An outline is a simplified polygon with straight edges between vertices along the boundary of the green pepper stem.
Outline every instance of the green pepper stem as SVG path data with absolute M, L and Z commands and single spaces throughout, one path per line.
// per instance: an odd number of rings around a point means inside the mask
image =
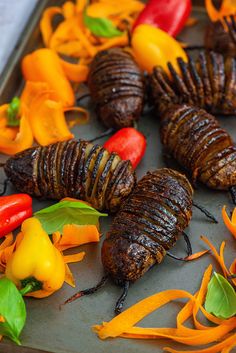
M 35 288 L 34 284 L 30 283 L 28 283 L 25 287 L 20 290 L 21 295 L 23 296 L 35 290 Z
M 21 284 L 22 288 L 23 289 L 19 290 L 22 295 L 23 296 L 31 292 L 38 291 L 36 290 L 41 290 L 43 286 L 42 282 L 39 281 L 33 277 L 30 277 L 23 280 L 21 280 Z

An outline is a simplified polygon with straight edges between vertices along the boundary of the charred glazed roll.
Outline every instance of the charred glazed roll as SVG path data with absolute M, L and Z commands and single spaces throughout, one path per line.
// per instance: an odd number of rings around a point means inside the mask
M 164 168 L 146 174 L 138 183 L 134 190 L 124 202 L 112 223 L 111 228 L 102 246 L 102 261 L 106 272 L 112 277 L 115 282 L 121 284 L 127 281 L 133 282 L 139 278 L 155 264 L 160 263 L 163 259 L 167 250 L 173 247 L 176 241 L 183 231 L 188 226 L 192 213 L 192 201 L 193 191 L 190 184 L 185 176 L 173 170 Z
M 125 127 L 132 126 L 139 118 L 142 112 L 144 103 L 144 79 L 141 71 L 131 56 L 123 50 L 118 48 L 111 49 L 99 52 L 92 61 L 91 67 L 88 79 L 88 83 L 92 99 L 95 104 L 97 115 L 106 127 L 119 129 Z
M 236 149 L 228 133 L 220 127 L 218 122 L 212 115 L 208 114 L 205 110 L 186 105 L 182 106 L 174 106 L 163 114 L 161 118 L 161 138 L 163 144 L 179 163 L 192 173 L 193 179 L 198 179 L 209 187 L 214 189 L 227 190 L 236 184 Z
M 235 16 L 231 16 L 223 17 L 222 21 L 211 22 L 207 28 L 205 35 L 205 46 L 209 49 L 221 53 L 226 56 L 231 56 L 236 57 L 236 25 Z
M 67 196 L 85 200 L 98 210 L 106 210 L 113 212 L 117 210 L 122 202 L 129 194 L 132 190 L 135 184 L 135 174 L 129 161 L 122 161 L 118 155 L 114 153 L 110 153 L 102 147 L 97 145 L 93 145 L 85 141 L 69 140 L 71 141 L 60 142 L 44 147 L 39 146 L 31 148 L 17 154 L 7 160 L 4 168 L 7 176 L 17 189 L 36 197 L 55 199 L 58 200 Z
M 224 59 L 223 55 L 212 52 L 201 52 L 195 63 L 190 57 L 189 62 L 185 63 L 181 58 L 178 58 L 178 62 L 180 74 L 179 75 L 169 62 L 170 77 L 159 67 L 154 68 L 151 78 L 151 86 L 153 99 L 157 112 L 161 113 L 174 104 L 181 104 L 185 103 L 206 109 L 209 112 L 213 113 L 232 114 L 236 114 L 236 60 L 233 58 Z

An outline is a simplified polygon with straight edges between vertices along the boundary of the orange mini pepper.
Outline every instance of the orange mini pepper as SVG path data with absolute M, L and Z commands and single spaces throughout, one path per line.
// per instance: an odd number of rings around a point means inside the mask
M 63 107 L 70 107 L 74 105 L 75 101 L 75 96 L 71 85 L 66 76 L 64 72 L 58 56 L 53 50 L 46 48 L 42 48 L 44 49 L 39 49 L 28 55 L 23 58 L 22 65 L 22 70 L 25 80 L 40 82 L 46 82 L 51 90 L 53 90 L 56 96 L 58 101 L 62 102 Z
M 132 46 L 135 57 L 141 68 L 151 73 L 155 66 L 161 66 L 164 70 L 168 72 L 167 62 L 171 62 L 177 72 L 179 72 L 179 68 L 176 61 L 177 57 L 181 57 L 184 61 L 188 62 L 187 56 L 185 52 L 182 48 L 180 44 L 172 37 L 165 32 L 160 29 L 147 24 L 143 24 L 136 27 L 133 33 L 132 40 Z

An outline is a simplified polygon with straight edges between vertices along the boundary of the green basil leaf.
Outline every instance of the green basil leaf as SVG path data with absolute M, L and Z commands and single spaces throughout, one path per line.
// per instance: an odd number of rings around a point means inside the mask
M 35 217 L 39 219 L 44 229 L 48 234 L 52 234 L 53 232 L 58 231 L 62 232 L 64 225 L 68 224 L 87 225 L 97 225 L 99 217 L 108 215 L 99 212 L 92 207 L 85 204 L 81 202 L 65 201 L 61 201 L 56 204 L 49 207 L 41 210 L 35 213 Z
M 20 100 L 18 97 L 14 97 L 10 103 L 8 108 L 7 111 L 8 122 L 7 125 L 11 127 L 16 127 L 20 125 L 20 121 L 18 118 L 19 111 L 20 107 Z
M 110 38 L 122 35 L 124 33 L 117 29 L 109 19 L 105 18 L 97 18 L 88 16 L 85 9 L 83 16 L 83 20 L 86 27 L 95 35 L 101 37 L 105 37 Z
M 4 277 L 0 279 L 0 315 L 4 318 L 5 322 L 0 322 L 0 335 L 6 336 L 16 343 L 20 344 L 19 336 L 25 324 L 26 318 L 26 310 L 24 301 L 20 293 L 13 282 L 8 279 Z
M 205 303 L 205 309 L 217 317 L 225 319 L 232 317 L 236 314 L 236 293 L 234 289 L 228 281 L 221 275 L 217 273 L 215 273 L 208 285 L 208 290 Z

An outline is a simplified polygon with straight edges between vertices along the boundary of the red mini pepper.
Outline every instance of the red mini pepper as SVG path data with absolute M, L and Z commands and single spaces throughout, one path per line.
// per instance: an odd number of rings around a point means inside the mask
M 12 194 L 14 195 L 4 196 L 0 197 L 0 238 L 6 235 L 10 232 L 17 228 L 26 219 L 32 216 L 32 199 L 29 195 L 25 194 Z
M 144 136 L 140 132 L 135 129 L 131 127 L 126 127 L 128 128 L 123 128 L 116 132 L 103 146 L 110 152 L 115 152 L 124 160 L 130 160 L 133 167 L 135 169 L 141 160 L 145 153 L 146 147 L 146 140 Z
M 181 31 L 185 24 L 190 14 L 191 10 L 191 0 L 149 0 L 147 4 L 143 10 L 139 15 L 134 24 L 133 29 L 141 24 L 148 24 L 159 28 L 165 31 L 169 34 L 174 37 Z

